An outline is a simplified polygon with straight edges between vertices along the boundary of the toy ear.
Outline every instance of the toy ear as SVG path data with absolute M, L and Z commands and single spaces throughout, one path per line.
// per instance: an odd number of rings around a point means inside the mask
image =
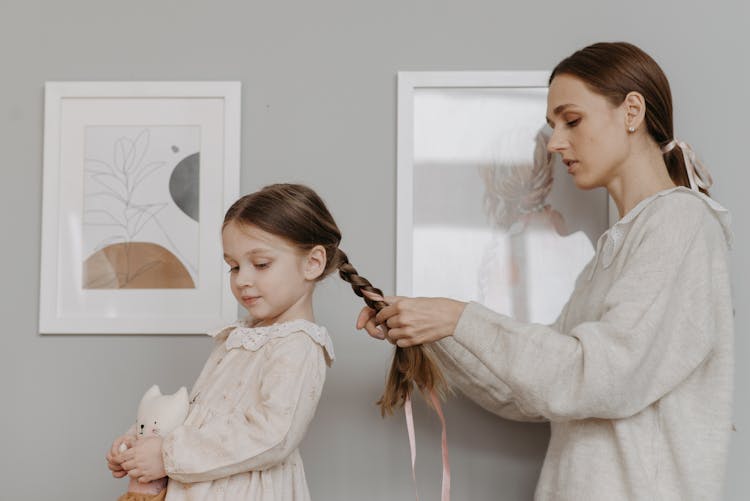
M 142 402 L 145 401 L 153 399 L 153 398 L 158 397 L 162 395 L 160 389 L 158 385 L 153 385 L 152 387 L 147 390 L 142 399 Z
M 174 397 L 177 401 L 180 406 L 189 407 L 189 398 L 188 393 L 186 387 L 182 386 L 174 395 Z
M 154 385 L 149 388 L 143 396 L 139 404 L 137 414 L 140 418 L 141 414 L 147 409 L 154 400 L 161 397 L 161 393 L 160 389 L 158 385 Z

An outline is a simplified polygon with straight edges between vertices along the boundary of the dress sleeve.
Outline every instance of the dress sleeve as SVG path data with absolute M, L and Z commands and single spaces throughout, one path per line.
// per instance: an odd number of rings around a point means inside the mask
M 543 416 L 553 421 L 593 418 L 615 419 L 631 416 L 652 404 L 685 380 L 709 355 L 715 343 L 718 308 L 713 297 L 714 292 L 728 287 L 726 274 L 719 263 L 726 263 L 726 249 L 719 224 L 701 204 L 672 207 L 662 206 L 646 220 L 633 237 L 637 238 L 604 299 L 603 313 L 598 321 L 583 322 L 564 334 L 554 327 L 519 322 L 474 303 L 469 304 L 459 320 L 453 339 L 472 354 L 509 389 L 509 393 L 525 413 Z
M 185 483 L 213 480 L 243 472 L 267 469 L 283 462 L 299 445 L 314 415 L 323 387 L 326 366 L 322 349 L 307 334 L 300 332 L 273 341 L 266 348 L 268 355 L 264 362 L 262 378 L 257 390 L 246 387 L 236 389 L 243 392 L 255 391 L 259 393 L 246 408 L 239 408 L 230 414 L 213 416 L 200 427 L 183 425 L 165 437 L 163 445 L 164 466 L 168 476 Z

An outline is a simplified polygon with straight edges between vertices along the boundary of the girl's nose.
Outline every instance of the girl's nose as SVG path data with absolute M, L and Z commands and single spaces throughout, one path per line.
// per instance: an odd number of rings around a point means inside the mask
M 252 286 L 253 277 L 252 271 L 248 267 L 244 267 L 239 269 L 236 277 L 237 285 L 241 287 L 247 287 Z

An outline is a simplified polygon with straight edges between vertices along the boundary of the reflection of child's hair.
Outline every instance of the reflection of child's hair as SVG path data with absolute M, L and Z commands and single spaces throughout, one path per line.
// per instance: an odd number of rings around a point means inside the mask
M 552 188 L 554 156 L 546 149 L 547 138 L 543 131 L 536 133 L 533 158 L 525 161 L 499 162 L 490 167 L 481 168 L 481 175 L 485 182 L 486 187 L 485 196 L 485 208 L 491 220 L 501 227 L 509 227 L 522 215 L 544 209 L 545 200 Z
M 364 296 L 362 290 L 383 296 L 382 290 L 376 288 L 351 265 L 346 254 L 338 247 L 341 240 L 341 233 L 322 199 L 309 187 L 296 184 L 274 184 L 242 197 L 231 206 L 225 215 L 224 226 L 232 222 L 256 226 L 263 231 L 283 238 L 305 251 L 321 244 L 326 250 L 326 266 L 321 279 L 337 269 L 341 278 L 350 283 L 355 294 L 363 298 L 368 306 L 378 311 L 386 306 L 385 302 L 372 300 Z M 397 348 L 384 393 L 379 403 L 383 414 L 391 412 L 392 408 L 410 392 L 412 380 L 421 388 L 428 389 L 441 386 L 442 377 L 435 364 L 429 356 L 423 352 L 421 347 Z

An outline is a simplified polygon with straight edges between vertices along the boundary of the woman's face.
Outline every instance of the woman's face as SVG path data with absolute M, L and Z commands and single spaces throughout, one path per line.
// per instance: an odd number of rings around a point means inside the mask
M 553 79 L 549 87 L 547 107 L 547 122 L 554 131 L 548 143 L 548 151 L 560 154 L 577 187 L 584 189 L 599 187 L 606 187 L 620 174 L 620 170 L 628 154 L 628 148 L 625 104 L 614 106 L 603 96 L 592 91 L 579 78 L 561 73 Z

